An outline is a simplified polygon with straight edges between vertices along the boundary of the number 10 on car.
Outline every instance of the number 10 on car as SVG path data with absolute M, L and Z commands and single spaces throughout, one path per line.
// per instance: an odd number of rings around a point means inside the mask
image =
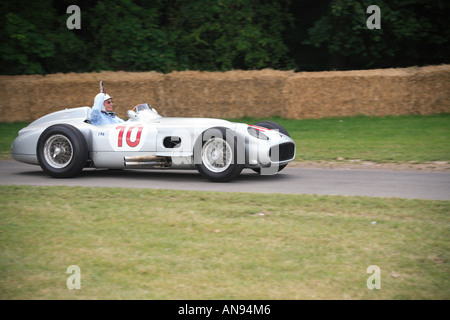
M 143 129 L 143 125 L 133 125 L 128 127 L 124 125 L 116 126 L 116 130 L 119 130 L 118 137 L 117 145 L 119 148 L 123 147 L 124 134 L 126 137 L 126 143 L 129 147 L 134 148 L 138 146 L 141 140 L 142 133 Z

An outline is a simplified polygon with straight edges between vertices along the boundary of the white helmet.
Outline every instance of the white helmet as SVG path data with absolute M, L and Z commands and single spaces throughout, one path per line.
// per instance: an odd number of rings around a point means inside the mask
M 112 97 L 107 94 L 105 94 L 104 99 L 104 101 L 108 100 L 114 98 Z M 103 112 L 106 112 L 106 109 L 103 103 L 101 109 Z

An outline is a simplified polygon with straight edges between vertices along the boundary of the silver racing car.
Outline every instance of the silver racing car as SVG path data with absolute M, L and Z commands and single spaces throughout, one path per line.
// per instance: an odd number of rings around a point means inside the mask
M 19 131 L 18 137 L 13 141 L 11 152 L 14 159 L 21 162 L 38 165 L 50 176 L 58 178 L 66 178 L 78 175 L 85 167 L 118 169 L 139 168 L 156 168 L 197 169 L 202 176 L 212 181 L 228 181 L 239 175 L 244 168 L 250 168 L 261 174 L 276 174 L 295 158 L 295 144 L 285 129 L 279 124 L 269 121 L 259 122 L 253 125 L 231 122 L 219 119 L 162 117 L 147 104 L 141 104 L 128 111 L 128 120 L 122 123 L 105 125 L 94 125 L 90 123 L 91 107 L 82 107 L 62 110 L 39 118 L 26 127 Z

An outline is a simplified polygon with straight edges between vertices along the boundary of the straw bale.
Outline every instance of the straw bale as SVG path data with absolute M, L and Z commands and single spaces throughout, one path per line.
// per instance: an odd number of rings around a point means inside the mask
M 34 94 L 32 90 L 33 87 L 32 82 L 40 76 L 28 76 L 25 78 L 22 76 L 0 76 L 0 121 L 8 121 L 12 122 L 17 121 L 22 121 L 32 119 L 33 117 L 29 108 L 34 98 Z
M 444 65 L 440 66 L 432 66 L 420 68 L 416 68 L 410 80 L 409 86 L 413 109 L 415 114 L 433 114 L 437 113 L 450 112 L 450 65 Z
M 378 70 L 370 70 L 368 71 L 322 72 L 311 73 L 307 72 L 299 73 L 289 79 L 286 89 L 289 99 L 287 117 L 292 118 L 313 118 L 351 116 L 362 114 L 367 115 L 399 114 L 408 109 L 408 76 L 404 71 L 386 70 L 382 72 Z
M 311 118 L 334 117 L 362 115 L 377 116 L 417 114 L 428 114 L 440 112 L 450 112 L 450 103 L 449 99 L 450 91 L 450 65 L 440 66 L 418 67 L 398 69 L 385 69 L 350 71 L 316 72 L 300 72 L 289 79 L 284 92 L 288 97 L 288 103 L 286 117 L 291 118 Z
M 264 70 L 256 71 L 203 72 L 193 71 L 173 72 L 165 75 L 157 72 L 120 72 L 78 73 L 23 76 L 0 76 L 0 121 L 31 121 L 51 112 L 63 109 L 84 106 L 92 106 L 95 95 L 99 92 L 98 83 L 103 79 L 108 94 L 113 95 L 115 102 L 115 110 L 121 118 L 126 118 L 126 111 L 140 103 L 148 103 L 156 108 L 163 116 L 233 118 L 248 116 L 258 117 L 283 116 L 289 118 L 314 118 L 362 115 L 373 115 L 377 116 L 450 112 L 450 65 L 391 69 L 362 70 L 358 71 L 304 72 L 296 73 L 289 71 Z
M 42 76 L 0 76 L 0 95 L 3 99 L 0 103 L 0 121 L 30 121 L 52 112 L 68 108 L 83 106 L 92 106 L 95 96 L 99 91 L 99 81 L 103 80 L 107 93 L 114 97 L 115 109 L 119 116 L 125 117 L 127 111 L 139 103 L 143 103 L 149 100 L 159 102 L 162 95 L 162 89 L 163 75 L 155 72 L 138 73 L 118 72 L 102 72 L 98 73 L 85 73 L 53 74 Z M 19 114 L 10 114 L 9 110 L 17 110 Z
M 175 116 L 232 118 L 248 116 L 265 117 L 282 114 L 286 105 L 286 98 L 282 92 L 286 81 L 294 72 L 267 70 L 257 71 L 200 72 L 194 71 L 174 72 L 166 75 L 164 83 L 164 110 L 160 110 L 166 115 Z

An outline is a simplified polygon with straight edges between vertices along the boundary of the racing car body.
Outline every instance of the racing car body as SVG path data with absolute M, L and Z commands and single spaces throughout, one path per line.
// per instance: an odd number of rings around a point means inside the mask
M 12 145 L 11 151 L 13 159 L 30 164 L 40 165 L 44 171 L 52 177 L 67 178 L 79 173 L 86 167 L 118 169 L 137 168 L 157 168 L 196 169 L 206 178 L 212 181 L 228 181 L 239 175 L 243 168 L 250 168 L 262 174 L 275 174 L 295 158 L 295 144 L 284 128 L 273 122 L 267 121 L 251 125 L 218 119 L 161 117 L 153 108 L 144 103 L 127 112 L 129 119 L 123 123 L 104 125 L 94 125 L 90 123 L 91 107 L 82 107 L 62 110 L 39 118 L 21 130 Z

